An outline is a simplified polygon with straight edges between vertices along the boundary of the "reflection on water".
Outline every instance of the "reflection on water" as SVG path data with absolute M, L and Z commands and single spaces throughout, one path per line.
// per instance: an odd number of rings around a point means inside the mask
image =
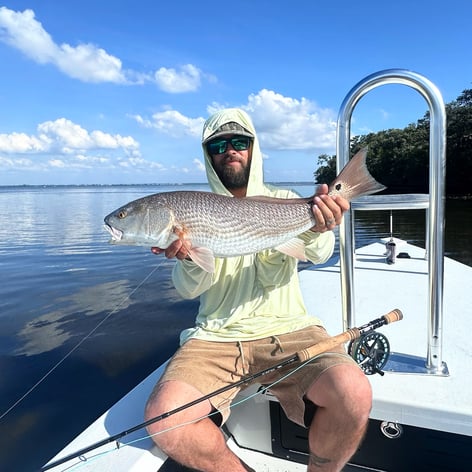
M 112 246 L 108 243 L 109 235 L 102 228 L 104 216 L 124 203 L 151 193 L 185 188 L 137 186 L 136 187 L 0 188 L 0 269 L 2 276 L 0 293 L 0 416 L 54 366 L 83 342 L 38 388 L 0 421 L 2 444 L 0 451 L 0 470 L 35 470 L 81 430 L 162 362 L 176 349 L 179 332 L 193 323 L 198 302 L 180 300 L 170 281 L 171 261 L 152 255 L 148 248 Z M 470 248 L 472 201 L 447 201 L 446 255 L 472 266 L 472 252 Z M 356 246 L 362 245 L 389 236 L 389 212 L 360 212 L 356 213 Z M 424 247 L 424 211 L 417 210 L 393 212 L 393 235 Z M 313 185 L 296 187 L 301 195 L 313 194 Z M 193 190 L 207 190 L 207 186 L 199 185 Z M 28 454 L 24 454 L 24 444 L 29 444 Z
M 18 333 L 20 344 L 14 354 L 27 356 L 44 353 L 61 346 L 72 337 L 82 333 L 77 333 L 76 320 L 81 316 L 93 316 L 107 314 L 111 315 L 118 310 L 126 310 L 132 302 L 129 296 L 132 289 L 128 280 L 117 280 L 117 281 L 81 288 L 77 292 L 65 297 L 60 297 L 53 301 L 55 309 L 27 322 L 25 326 Z M 74 323 L 70 323 L 73 318 Z
M 109 235 L 103 229 L 103 216 L 128 201 L 159 190 L 147 187 L 113 188 L 40 188 L 0 189 L 0 270 L 2 274 L 0 291 L 0 417 L 39 380 L 81 343 L 80 347 L 15 408 L 0 420 L 2 443 L 0 450 L 0 470 L 36 470 L 66 442 L 161 363 L 174 351 L 178 341 L 178 333 L 192 323 L 196 310 L 195 302 L 182 302 L 170 285 L 171 261 L 152 255 L 147 248 L 119 247 L 108 245 Z M 24 449 L 26 443 L 31 444 L 25 456 Z M 151 277 L 143 283 L 145 277 L 154 271 Z

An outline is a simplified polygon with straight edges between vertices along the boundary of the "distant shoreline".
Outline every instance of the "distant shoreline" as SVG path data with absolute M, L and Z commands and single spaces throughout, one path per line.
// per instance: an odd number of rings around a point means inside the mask
M 31 184 L 9 185 L 0 185 L 0 191 L 4 190 L 8 190 L 12 191 L 17 190 L 53 189 L 96 188 L 125 188 L 148 187 L 173 187 L 177 188 L 182 187 L 197 187 L 208 186 L 208 183 L 204 182 L 194 182 L 190 183 L 143 183 L 121 184 Z M 279 182 L 267 182 L 267 184 L 281 186 L 313 186 L 314 189 L 318 184 L 308 181 L 283 181 Z M 472 200 L 472 194 L 458 195 L 446 195 L 446 199 Z M 396 188 L 394 192 L 390 193 L 393 195 L 404 193 L 424 193 L 411 191 L 411 186 L 403 192 Z
M 121 187 L 171 187 L 194 186 L 199 186 L 208 185 L 208 182 L 194 182 L 192 183 L 141 183 L 119 184 L 30 184 L 8 185 L 0 185 L 0 189 L 41 188 L 98 188 Z M 276 185 L 318 185 L 313 182 L 299 182 L 267 182 L 267 184 Z

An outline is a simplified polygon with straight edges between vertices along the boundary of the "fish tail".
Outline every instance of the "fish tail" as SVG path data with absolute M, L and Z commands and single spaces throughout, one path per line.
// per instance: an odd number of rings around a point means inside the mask
M 339 194 L 349 200 L 362 195 L 366 195 L 378 192 L 386 188 L 386 187 L 375 180 L 369 172 L 366 165 L 367 146 L 358 152 L 346 165 L 330 186 L 330 194 Z

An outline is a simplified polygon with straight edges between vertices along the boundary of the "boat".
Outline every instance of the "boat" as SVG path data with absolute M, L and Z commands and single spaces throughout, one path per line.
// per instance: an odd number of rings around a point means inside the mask
M 471 324 L 470 291 L 472 287 L 472 268 L 444 256 L 445 110 L 441 95 L 433 83 L 419 74 L 403 69 L 390 69 L 372 74 L 359 82 L 345 98 L 338 116 L 337 169 L 344 167 L 349 155 L 350 122 L 353 109 L 362 96 L 378 86 L 395 83 L 412 87 L 424 97 L 430 109 L 430 194 L 367 196 L 354 200 L 339 229 L 340 255 L 336 262 L 307 268 L 300 272 L 300 282 L 308 310 L 320 314 L 330 334 L 351 332 L 354 326 L 370 326 L 369 319 L 385 320 L 384 313 L 403 313 L 403 320 L 387 326 L 375 322 L 376 330 L 358 330 L 347 346 L 349 351 L 369 376 L 373 390 L 373 405 L 365 438 L 358 450 L 345 467 L 344 471 L 467 471 L 472 463 L 472 385 L 469 374 L 472 370 L 472 353 L 469 330 Z M 171 460 L 148 437 L 143 426 L 143 408 L 151 390 L 163 372 L 163 364 L 85 430 L 40 470 L 65 471 L 183 472 L 189 470 Z M 275 397 L 268 391 L 255 385 L 240 393 L 233 404 L 231 416 L 223 428 L 229 447 L 256 472 L 305 472 L 308 456 L 307 431 L 288 420 Z M 354 232 L 356 212 L 374 210 L 390 211 L 424 208 L 427 228 L 425 249 L 398 238 L 387 237 L 355 250 Z

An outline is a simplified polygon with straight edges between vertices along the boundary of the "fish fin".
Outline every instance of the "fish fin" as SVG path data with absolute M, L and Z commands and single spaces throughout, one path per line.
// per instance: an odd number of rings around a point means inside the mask
M 303 261 L 307 261 L 305 250 L 305 244 L 301 239 L 297 238 L 292 238 L 292 239 L 282 244 L 275 247 L 276 250 L 285 254 Z
M 213 252 L 210 249 L 202 247 L 196 247 L 194 246 L 189 249 L 189 255 L 193 262 L 207 272 L 214 273 L 215 269 L 215 265 Z
M 214 258 L 214 254 L 210 249 L 203 247 L 191 246 L 190 242 L 187 238 L 187 233 L 185 227 L 179 225 L 175 225 L 173 229 L 174 234 L 176 234 L 181 241 L 183 245 L 187 248 L 189 257 L 191 258 L 193 262 L 207 272 L 214 273 L 215 267 Z
M 340 195 L 349 200 L 362 195 L 367 195 L 378 192 L 386 188 L 386 187 L 375 180 L 369 172 L 366 165 L 367 146 L 355 154 L 341 171 L 329 187 L 329 194 L 334 195 Z

